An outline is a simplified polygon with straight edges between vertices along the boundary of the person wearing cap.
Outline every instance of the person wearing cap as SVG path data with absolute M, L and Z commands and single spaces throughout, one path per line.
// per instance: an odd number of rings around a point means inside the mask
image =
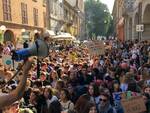
M 22 75 L 19 83 L 16 89 L 11 92 L 7 94 L 3 93 L 0 93 L 0 109 L 1 109 L 12 104 L 16 101 L 20 99 L 21 97 L 22 99 L 23 93 L 24 93 L 27 79 L 28 73 L 30 69 L 31 65 L 31 61 L 26 61 L 24 66 L 23 67 L 23 75 Z

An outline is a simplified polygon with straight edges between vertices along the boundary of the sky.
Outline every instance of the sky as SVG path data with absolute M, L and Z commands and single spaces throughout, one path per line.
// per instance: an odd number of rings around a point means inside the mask
M 101 2 L 107 5 L 110 12 L 111 13 L 112 13 L 114 1 L 116 0 L 101 0 Z

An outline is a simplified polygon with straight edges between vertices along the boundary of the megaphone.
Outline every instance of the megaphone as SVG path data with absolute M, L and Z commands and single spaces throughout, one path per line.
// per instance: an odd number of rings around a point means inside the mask
M 24 60 L 31 56 L 43 57 L 47 57 L 49 52 L 49 49 L 47 43 L 45 42 L 41 39 L 37 39 L 33 44 L 31 47 L 22 49 L 20 50 L 12 51 L 12 60 L 19 61 Z

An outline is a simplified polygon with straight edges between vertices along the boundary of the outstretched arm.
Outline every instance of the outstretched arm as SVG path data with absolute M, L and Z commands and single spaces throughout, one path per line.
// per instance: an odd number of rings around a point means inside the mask
M 27 76 L 31 66 L 31 62 L 29 61 L 27 61 L 23 67 L 23 75 L 22 75 L 19 83 L 16 89 L 11 92 L 12 93 L 6 94 L 2 94 L 4 93 L 0 94 L 0 109 L 10 105 L 19 99 L 22 98 L 23 94 L 24 93 L 26 84 Z

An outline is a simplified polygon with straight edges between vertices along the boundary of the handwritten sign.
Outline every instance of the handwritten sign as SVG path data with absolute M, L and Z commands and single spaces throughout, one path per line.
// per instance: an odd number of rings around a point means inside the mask
M 122 100 L 122 102 L 121 102 L 124 109 L 124 113 L 141 113 L 146 111 L 146 108 L 143 98 L 140 96 L 136 97 L 134 97 L 130 99 Z
M 143 75 L 142 79 L 145 80 L 150 80 L 150 75 L 146 74 L 144 75 Z
M 18 63 L 14 61 L 14 63 L 12 60 L 10 55 L 2 55 L 2 61 L 3 65 L 7 68 L 17 68 L 18 64 Z
M 91 42 L 87 42 L 86 45 L 89 50 L 90 55 L 94 56 L 95 55 L 104 55 L 105 53 L 105 49 L 103 41 L 89 41 Z
M 145 80 L 150 80 L 150 74 L 148 68 L 144 68 L 142 72 L 142 79 Z

